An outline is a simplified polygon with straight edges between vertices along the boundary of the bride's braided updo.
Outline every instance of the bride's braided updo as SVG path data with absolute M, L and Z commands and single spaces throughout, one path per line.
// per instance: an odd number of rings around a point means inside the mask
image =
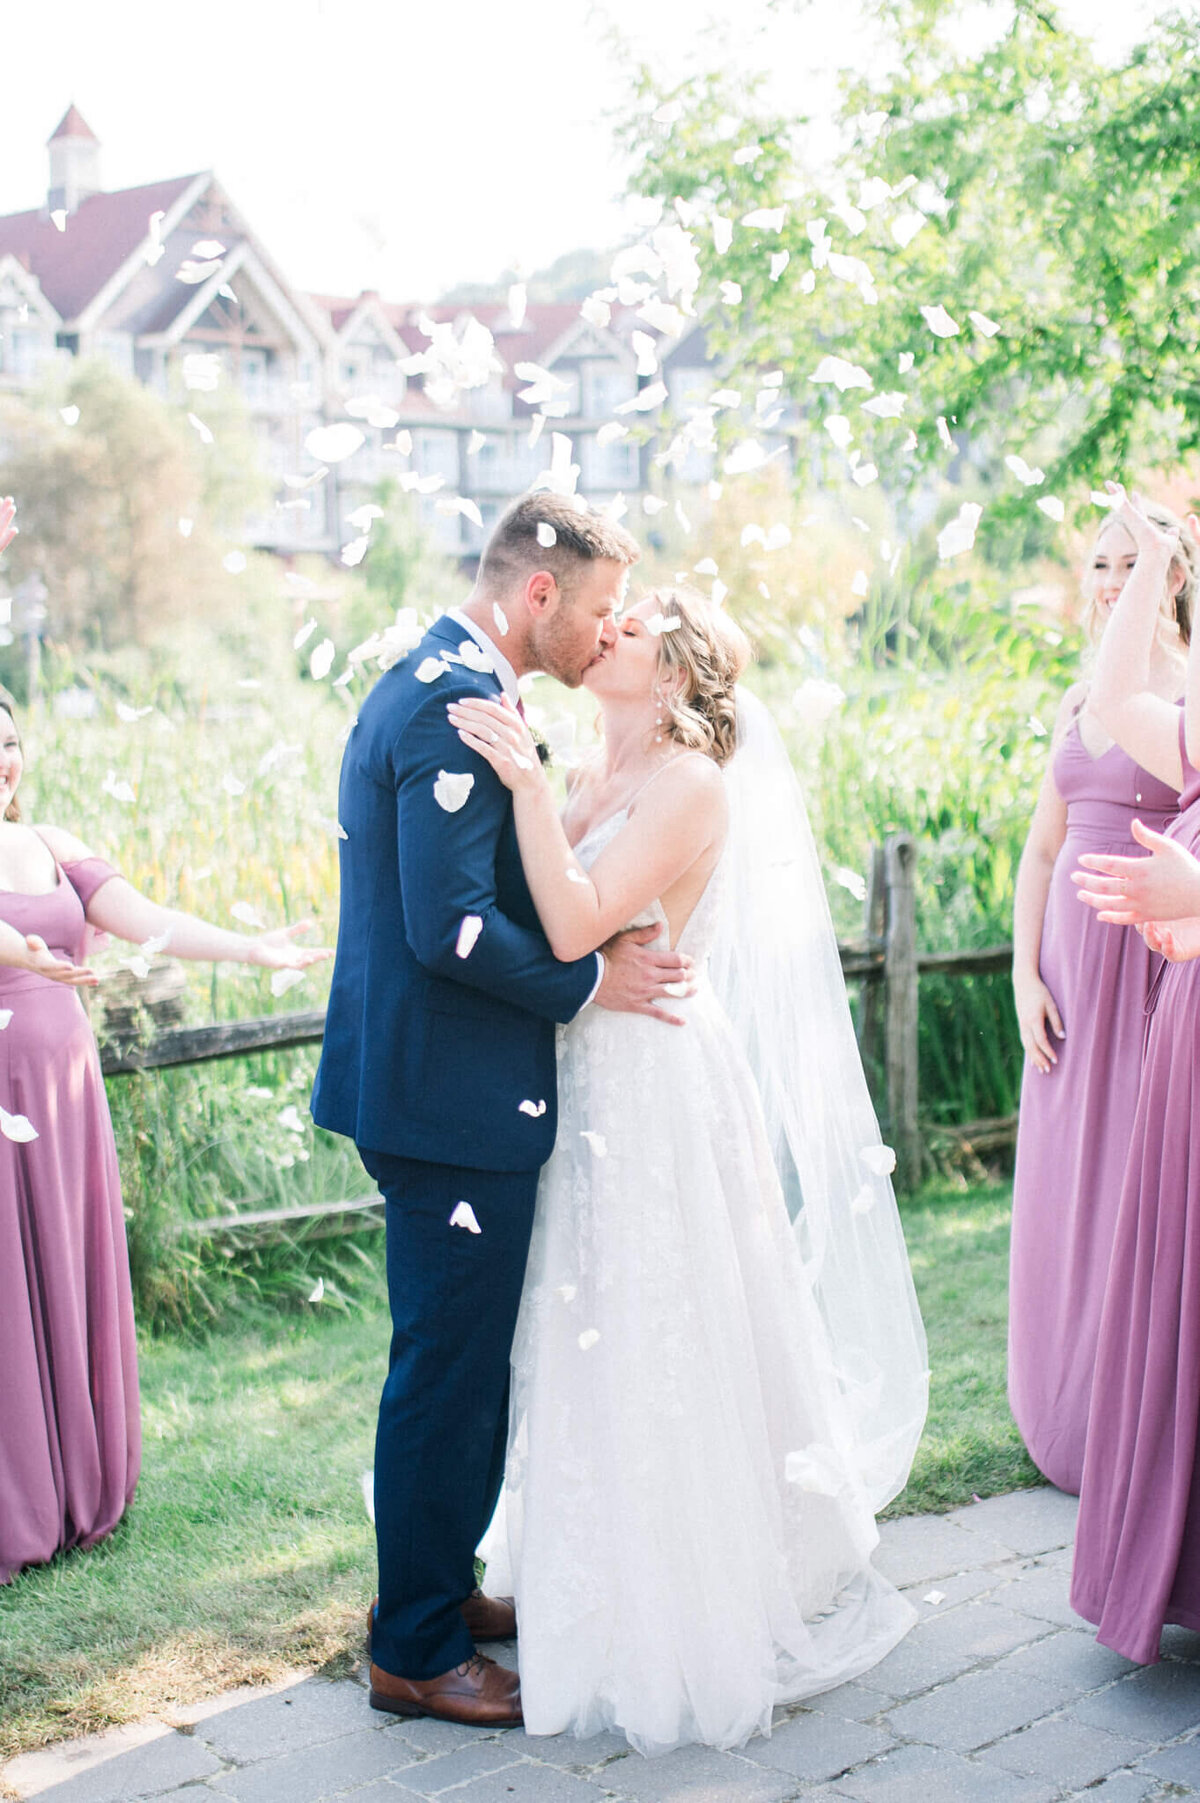
M 750 642 L 732 619 L 702 594 L 691 588 L 663 587 L 646 597 L 656 604 L 667 628 L 659 633 L 659 662 L 655 696 L 661 700 L 661 732 L 684 748 L 702 750 L 722 767 L 736 751 L 736 683 L 752 657 Z

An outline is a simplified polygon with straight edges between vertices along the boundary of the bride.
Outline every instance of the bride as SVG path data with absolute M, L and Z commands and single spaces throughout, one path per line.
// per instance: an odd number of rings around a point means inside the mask
M 786 751 L 762 705 L 736 685 L 750 652 L 741 630 L 697 593 L 670 588 L 632 607 L 583 678 L 603 711 L 603 753 L 577 776 L 562 820 L 523 719 L 508 703 L 467 699 L 450 707 L 452 723 L 512 791 L 522 864 L 555 955 L 574 959 L 628 924 L 652 924 L 695 961 L 697 991 L 677 1004 L 686 1028 L 668 1033 L 646 1017 L 587 1009 L 560 1033 L 558 1145 L 543 1174 L 514 1350 L 510 1445 L 503 1502 L 485 1548 L 493 1587 L 509 1572 L 517 1606 L 524 1724 L 534 1734 L 621 1732 L 644 1754 L 696 1741 L 728 1749 L 771 1729 L 773 1707 L 834 1687 L 875 1664 L 912 1626 L 915 1611 L 869 1564 L 878 1539 L 874 1515 L 904 1484 L 925 1416 L 925 1344 L 887 1169 L 856 1049 L 818 862 Z

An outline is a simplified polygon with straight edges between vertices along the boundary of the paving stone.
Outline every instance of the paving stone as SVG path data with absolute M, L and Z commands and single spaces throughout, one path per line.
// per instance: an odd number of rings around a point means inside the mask
M 523 1762 L 470 1782 L 446 1795 L 456 1803 L 604 1803 L 604 1793 L 594 1782 L 554 1767 Z M 397 1787 L 393 1792 L 394 1803 L 404 1803 L 406 1793 Z M 347 1798 L 347 1803 L 359 1803 L 352 1792 Z
M 624 1736 L 614 1732 L 605 1732 L 583 1739 L 567 1734 L 551 1736 L 529 1734 L 522 1729 L 504 1733 L 503 1743 L 506 1749 L 511 1749 L 515 1757 L 525 1757 L 558 1767 L 576 1770 L 591 1770 L 615 1758 L 630 1755 L 631 1750 Z
M 47 1803 L 130 1803 L 219 1772 L 221 1763 L 204 1747 L 188 1736 L 170 1731 L 63 1780 L 31 1793 Z
M 894 1743 L 894 1737 L 885 1730 L 834 1716 L 814 1713 L 794 1717 L 771 1735 L 770 1739 L 755 1739 L 742 1749 L 743 1756 L 757 1764 L 813 1782 L 829 1779 L 884 1751 Z
M 644 1758 L 636 1753 L 605 1768 L 592 1783 L 619 1797 L 636 1799 L 638 1803 L 732 1803 L 775 1803 L 796 1793 L 795 1781 L 779 1771 L 768 1769 L 740 1755 L 691 1745 L 660 1757 Z
M 1064 1716 L 1041 1722 L 984 1750 L 979 1758 L 1019 1773 L 1057 1780 L 1060 1784 L 1075 1788 L 1086 1786 L 1132 1763 L 1139 1755 L 1138 1743 Z
M 988 1538 L 992 1542 L 1000 1542 L 1018 1554 L 1033 1555 L 1068 1546 L 1073 1540 L 1079 1499 L 1048 1486 L 994 1497 L 951 1512 L 945 1519 Z
M 1177 1663 L 1162 1663 L 1140 1669 L 1101 1693 L 1074 1706 L 1072 1713 L 1079 1721 L 1156 1744 L 1176 1737 L 1200 1725 L 1200 1668 Z
M 1052 1684 L 1057 1691 L 1073 1690 L 1077 1698 L 1094 1691 L 1129 1673 L 1128 1661 L 1108 1648 L 1103 1647 L 1088 1633 L 1075 1630 L 1062 1630 L 1014 1651 L 991 1669 L 1017 1677 L 1032 1678 Z
M 515 1765 L 521 1757 L 512 1747 L 512 1736 L 503 1740 L 493 1739 L 481 1741 L 411 1765 L 396 1775 L 396 1782 L 409 1792 L 428 1798 L 453 1787 Z
M 832 1795 L 853 1799 L 858 1803 L 1046 1803 L 1062 1794 L 1058 1786 L 1046 1785 L 991 1767 L 982 1766 L 953 1753 L 925 1746 L 904 1746 L 839 1779 L 829 1788 Z
M 1000 1574 L 989 1567 L 972 1570 L 941 1579 L 932 1585 L 926 1580 L 903 1587 L 903 1595 L 917 1608 L 922 1620 L 944 1613 L 961 1603 L 986 1594 L 1000 1584 Z M 1013 1561 L 1003 1573 L 1006 1578 L 1024 1567 L 1024 1562 Z M 931 1593 L 941 1593 L 943 1600 L 937 1604 L 926 1604 L 925 1597 Z
M 401 1740 L 417 1752 L 432 1754 L 446 1753 L 458 1747 L 478 1744 L 484 1740 L 507 1740 L 514 1730 L 484 1730 L 429 1718 L 406 1718 L 371 1710 L 368 1704 L 365 1711 L 367 1719 L 388 1737 Z
M 195 1736 L 223 1756 L 243 1764 L 286 1754 L 356 1730 L 378 1727 L 384 1719 L 370 1709 L 363 1688 L 349 1679 L 334 1683 L 313 1678 L 266 1698 L 238 1705 L 209 1717 L 195 1727 Z
M 1162 1631 L 1161 1649 L 1164 1659 L 1180 1660 L 1190 1663 L 1200 1663 L 1200 1633 L 1169 1623 Z
M 1098 1785 L 1071 1793 L 1069 1803 L 1117 1803 L 1141 1803 L 1159 1793 L 1158 1781 L 1128 1771 L 1113 1774 Z
M 899 1735 L 962 1753 L 972 1751 L 1043 1717 L 1062 1703 L 1072 1692 L 1045 1682 L 998 1675 L 994 1669 L 970 1673 L 926 1695 L 890 1710 L 883 1720 Z
M 1027 1573 L 995 1591 L 992 1598 L 1009 1609 L 1068 1628 L 1080 1628 L 1083 1619 L 1070 1607 L 1069 1596 L 1070 1579 L 1068 1573 L 1048 1567 L 1043 1567 Z
M 860 1680 L 872 1688 L 876 1682 L 892 1696 L 908 1698 L 964 1673 L 981 1660 L 997 1658 L 1050 1631 L 1046 1625 L 988 1602 L 969 1603 L 945 1614 L 923 1621 L 878 1665 Z
M 1012 1549 L 979 1533 L 972 1533 L 946 1516 L 909 1516 L 881 1523 L 881 1543 L 872 1563 L 899 1588 L 949 1577 L 991 1563 L 1010 1559 Z
M 364 1726 L 357 1732 L 293 1751 L 288 1755 L 227 1770 L 214 1780 L 211 1788 L 220 1796 L 235 1799 L 237 1803 L 318 1803 L 322 1799 L 339 1796 L 353 1785 L 409 1769 L 427 1769 L 432 1762 L 420 1762 L 414 1750 L 396 1737 L 388 1737 Z
M 1143 1757 L 1138 1763 L 1138 1771 L 1152 1774 L 1156 1779 L 1189 1786 L 1200 1791 L 1200 1739 L 1192 1739 Z
M 808 1706 L 819 1713 L 833 1715 L 849 1721 L 870 1721 L 887 1709 L 892 1698 L 877 1690 L 870 1688 L 860 1680 L 854 1680 L 812 1698 Z

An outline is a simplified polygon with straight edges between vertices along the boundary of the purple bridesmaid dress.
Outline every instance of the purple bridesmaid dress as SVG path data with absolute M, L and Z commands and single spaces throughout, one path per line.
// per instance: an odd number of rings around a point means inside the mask
M 35 974 L 0 966 L 0 1109 L 26 1119 L 38 1136 L 25 1142 L 0 1133 L 0 1582 L 67 1547 L 91 1545 L 113 1530 L 133 1495 L 141 1463 L 136 1347 L 123 1209 L 114 1141 L 94 1035 L 77 992 Z M 22 933 L 39 933 L 59 955 L 79 960 L 86 928 L 84 909 L 97 889 L 117 873 L 101 859 L 88 858 L 61 867 L 58 888 L 40 896 L 0 890 L 0 918 Z
M 1164 966 L 1149 1000 L 1145 1056 L 1116 1223 L 1112 1260 L 1100 1326 L 1077 1530 L 1071 1604 L 1083 1618 L 1098 1624 L 1100 1642 L 1139 1663 L 1157 1662 L 1162 1625 L 1167 1621 L 1200 1631 L 1200 1463 L 1196 1455 L 1200 1412 L 1200 962 Z M 1182 810 L 1170 833 L 1195 852 L 1200 851 L 1200 772 L 1189 764 L 1185 749 Z
M 1062 1490 L 1077 1493 L 1081 1483 L 1095 1352 L 1126 1154 L 1134 1119 L 1146 997 L 1161 959 L 1149 952 L 1139 934 L 1104 924 L 1079 898 L 1070 876 L 1083 852 L 1136 852 L 1130 829 L 1134 816 L 1160 831 L 1177 815 L 1178 796 L 1116 746 L 1094 759 L 1083 746 L 1076 721 L 1062 740 L 1052 766 L 1055 785 L 1067 806 L 1067 831 L 1051 878 L 1039 955 L 1040 973 L 1058 1004 L 1067 1038 L 1053 1041 L 1059 1062 L 1044 1076 L 1027 1059 L 1021 1094 L 1014 1185 L 1011 1252 L 1008 1387 L 1011 1411 L 1031 1456 L 1047 1478 Z

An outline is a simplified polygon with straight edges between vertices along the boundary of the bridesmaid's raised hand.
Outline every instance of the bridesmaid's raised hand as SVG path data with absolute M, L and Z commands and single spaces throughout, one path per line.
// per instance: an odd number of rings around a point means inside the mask
M 1101 920 L 1112 924 L 1129 925 L 1187 919 L 1200 914 L 1200 860 L 1175 840 L 1152 830 L 1135 818 L 1131 835 L 1152 854 L 1148 857 L 1129 857 L 1111 854 L 1081 854 L 1080 863 L 1084 868 L 1071 873 L 1071 880 L 1079 887 L 1079 899 L 1097 911 Z
M 1153 921 L 1144 923 L 1138 928 L 1150 950 L 1159 952 L 1170 962 L 1188 962 L 1200 956 L 1200 918 L 1177 921 Z

